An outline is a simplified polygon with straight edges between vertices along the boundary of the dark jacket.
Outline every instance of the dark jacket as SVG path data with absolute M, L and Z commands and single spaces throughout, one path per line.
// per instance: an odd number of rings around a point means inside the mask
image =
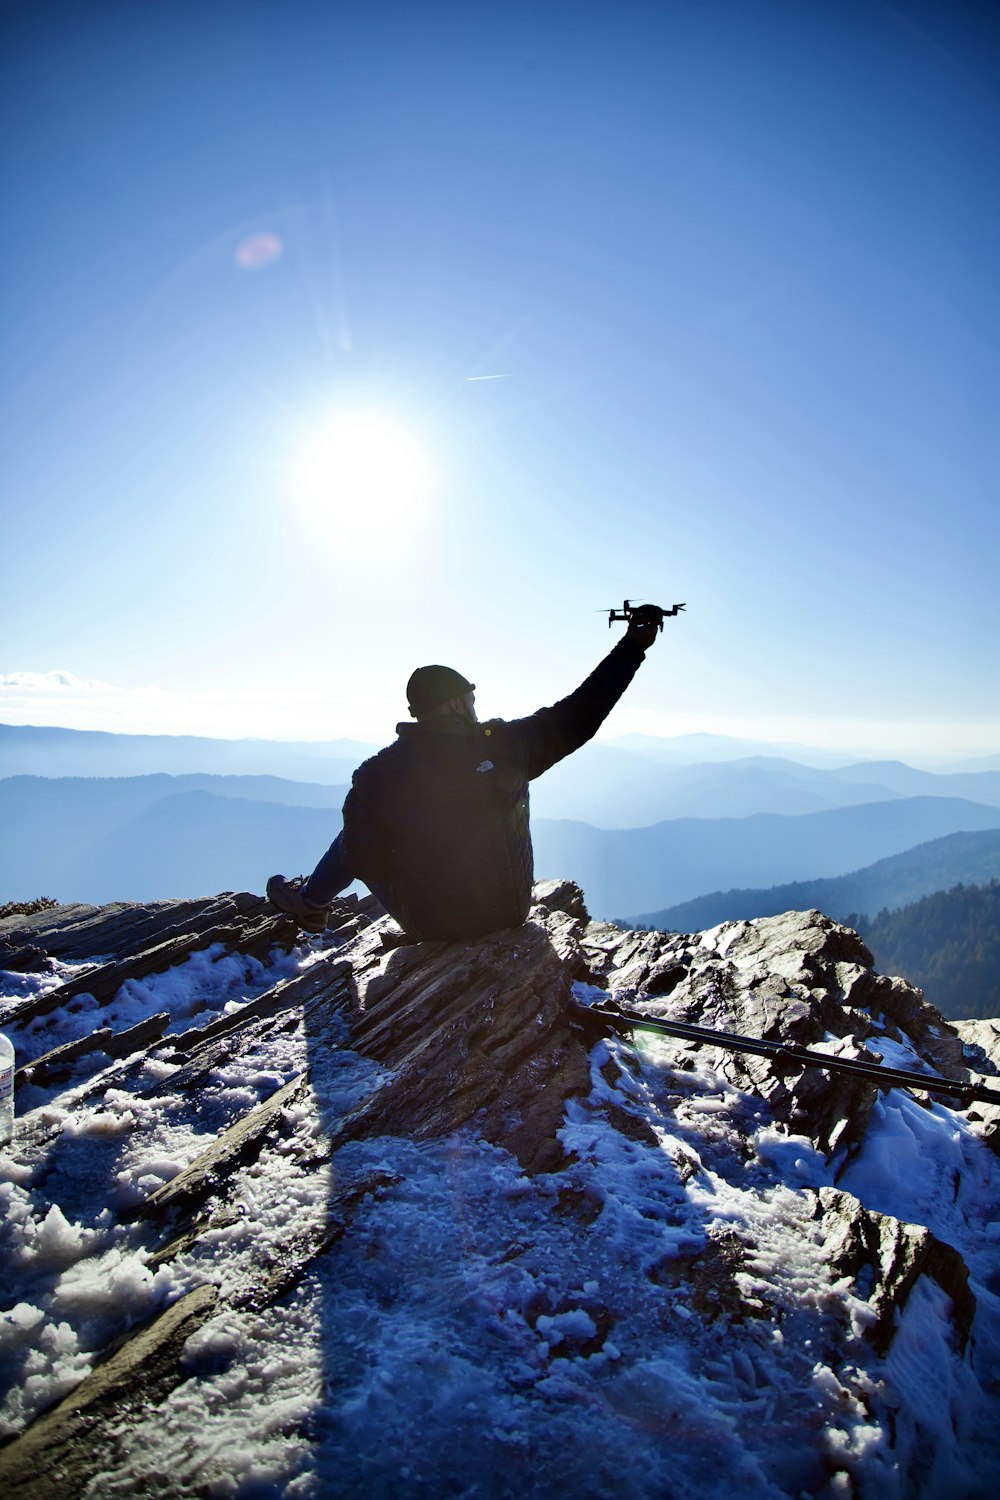
M 476 937 L 501 928 L 520 925 L 528 916 L 533 878 L 533 858 L 529 827 L 528 783 L 591 738 L 629 685 L 646 653 L 626 635 L 576 691 L 553 706 L 519 720 L 471 724 L 455 713 L 397 727 L 398 739 L 358 768 L 344 806 L 343 850 L 349 870 L 373 889 L 405 931 L 418 939 L 449 940 Z

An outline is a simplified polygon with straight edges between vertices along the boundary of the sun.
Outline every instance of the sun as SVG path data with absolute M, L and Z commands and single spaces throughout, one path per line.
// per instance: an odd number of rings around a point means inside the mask
M 308 432 L 291 465 L 291 499 L 314 520 L 328 522 L 339 530 L 360 531 L 373 527 L 415 524 L 423 516 L 435 475 L 423 442 L 406 424 L 385 413 L 366 409 L 335 412 Z

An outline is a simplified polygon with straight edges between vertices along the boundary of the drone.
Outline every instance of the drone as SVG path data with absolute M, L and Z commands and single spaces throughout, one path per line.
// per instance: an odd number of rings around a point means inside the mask
M 675 604 L 671 609 L 651 604 L 638 604 L 626 598 L 620 611 L 614 608 L 607 610 L 609 629 L 616 622 L 622 621 L 630 622 L 635 613 L 642 610 L 655 612 L 658 616 L 658 630 L 662 632 L 664 619 L 669 616 L 676 616 L 687 607 L 684 603 Z

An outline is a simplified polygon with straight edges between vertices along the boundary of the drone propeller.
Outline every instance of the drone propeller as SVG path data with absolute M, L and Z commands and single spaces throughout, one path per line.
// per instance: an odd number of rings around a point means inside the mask
M 658 616 L 658 629 L 662 631 L 664 618 L 673 617 L 686 608 L 686 604 L 680 603 L 668 608 L 651 604 L 636 604 L 626 598 L 620 610 L 613 608 L 605 611 L 608 615 L 609 628 L 616 622 L 630 622 L 637 611 L 642 610 L 654 611 Z

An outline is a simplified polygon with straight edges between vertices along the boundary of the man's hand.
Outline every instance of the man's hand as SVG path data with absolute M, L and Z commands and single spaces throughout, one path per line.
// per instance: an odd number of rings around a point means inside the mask
M 632 611 L 626 635 L 633 640 L 644 650 L 648 650 L 655 640 L 662 624 L 663 611 L 655 605 L 642 605 Z

